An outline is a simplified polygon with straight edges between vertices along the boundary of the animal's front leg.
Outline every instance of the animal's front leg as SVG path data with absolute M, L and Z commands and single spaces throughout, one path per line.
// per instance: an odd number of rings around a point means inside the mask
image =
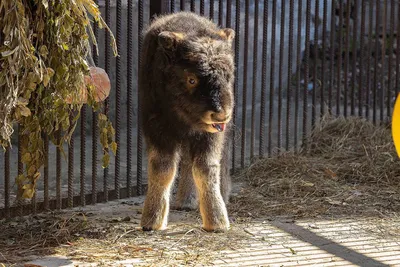
M 171 186 L 176 173 L 176 169 L 178 158 L 177 153 L 169 154 L 161 153 L 153 148 L 149 148 L 148 165 L 148 188 L 141 221 L 142 230 L 162 230 L 167 227 L 168 219 L 169 205 Z
M 228 230 L 230 226 L 229 223 L 226 206 L 221 195 L 220 184 L 220 158 L 206 156 L 205 157 L 201 157 L 194 160 L 193 169 L 193 174 L 196 185 L 198 189 L 200 209 L 203 223 L 203 228 L 207 231 L 224 231 Z

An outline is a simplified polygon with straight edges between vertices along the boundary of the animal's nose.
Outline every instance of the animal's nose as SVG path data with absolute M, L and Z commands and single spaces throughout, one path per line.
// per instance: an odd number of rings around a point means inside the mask
M 211 120 L 215 122 L 222 122 L 226 120 L 226 115 L 225 111 L 222 110 L 222 107 L 219 112 L 211 112 Z
M 212 110 L 212 112 L 219 113 L 223 110 L 221 106 L 222 105 L 213 105 Z

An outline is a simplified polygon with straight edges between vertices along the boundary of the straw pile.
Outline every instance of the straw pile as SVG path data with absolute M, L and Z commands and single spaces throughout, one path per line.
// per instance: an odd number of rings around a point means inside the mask
M 259 160 L 243 173 L 248 186 L 233 200 L 231 211 L 242 216 L 277 215 L 301 217 L 306 217 L 340 215 L 381 215 L 400 211 L 400 163 L 392 141 L 390 128 L 383 126 L 376 126 L 366 120 L 358 118 L 340 118 L 336 119 L 325 117 L 312 133 L 307 141 L 309 148 L 296 154 L 291 152 L 284 153 L 276 157 Z
M 6 266 L 15 266 L 10 263 L 17 262 L 21 260 L 28 260 L 37 258 L 37 255 L 46 255 L 54 253 L 55 248 L 61 245 L 69 244 L 78 238 L 80 233 L 84 231 L 89 225 L 85 214 L 81 213 L 75 213 L 69 216 L 63 216 L 52 213 L 43 213 L 45 214 L 33 215 L 16 218 L 9 220 L 6 219 L 0 220 L 0 263 L 10 264 Z

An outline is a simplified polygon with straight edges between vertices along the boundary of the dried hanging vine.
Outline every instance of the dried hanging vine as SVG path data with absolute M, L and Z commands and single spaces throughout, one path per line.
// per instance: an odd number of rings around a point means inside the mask
M 110 30 L 102 19 L 97 5 L 91 0 L 65 0 L 61 1 L 43 0 L 0 0 L 0 27 L 2 40 L 0 48 L 0 145 L 4 148 L 10 145 L 15 122 L 20 124 L 20 140 L 22 147 L 22 161 L 24 165 L 24 174 L 17 176 L 18 196 L 24 198 L 31 198 L 34 194 L 37 182 L 40 176 L 40 168 L 44 165 L 45 157 L 43 136 L 47 135 L 54 144 L 61 148 L 63 143 L 69 141 L 76 125 L 82 104 L 67 104 L 65 99 L 72 96 L 78 98 L 82 95 L 82 90 L 87 90 L 88 104 L 95 110 L 100 110 L 101 105 L 94 101 L 94 89 L 92 85 L 85 84 L 84 77 L 89 74 L 90 67 L 87 60 L 90 52 L 90 39 L 96 45 L 91 26 L 91 17 L 101 28 L 105 28 L 111 33 L 114 54 L 117 55 L 115 40 Z M 107 116 L 99 112 L 99 124 L 101 135 L 101 143 L 105 152 L 103 160 L 103 167 L 107 166 L 109 162 L 109 149 L 115 153 L 117 146 L 114 140 L 115 131 Z M 56 138 L 59 133 L 61 137 L 61 141 Z

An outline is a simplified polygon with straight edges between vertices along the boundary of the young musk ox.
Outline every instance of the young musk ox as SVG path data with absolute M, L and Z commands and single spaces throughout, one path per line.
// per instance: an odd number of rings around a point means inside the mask
M 234 68 L 234 56 L 232 46 L 235 33 L 231 28 L 220 29 L 210 20 L 188 12 L 181 12 L 156 18 L 145 32 L 141 57 L 142 62 L 139 77 L 139 87 L 142 106 L 142 125 L 148 152 L 148 189 L 141 221 L 142 230 L 159 230 L 167 228 L 170 193 L 179 162 L 181 167 L 181 176 L 179 181 L 176 208 L 194 208 L 198 201 L 204 229 L 208 231 L 224 231 L 230 228 L 226 206 L 230 191 L 230 179 L 226 169 L 221 167 L 226 156 L 229 145 L 226 141 L 234 103 L 233 92 Z

